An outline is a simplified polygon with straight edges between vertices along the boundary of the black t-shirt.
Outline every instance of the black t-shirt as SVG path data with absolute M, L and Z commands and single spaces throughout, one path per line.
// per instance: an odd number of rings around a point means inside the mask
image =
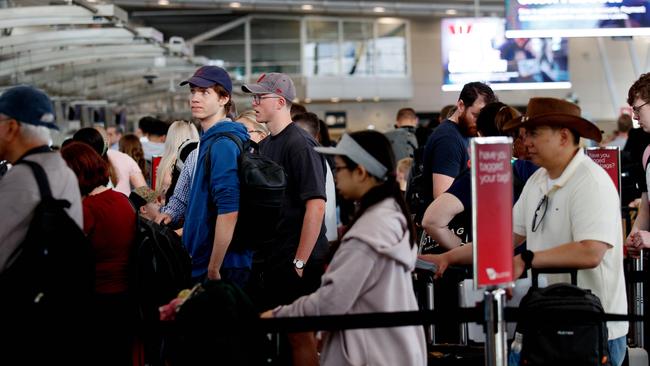
M 433 188 L 432 175 L 433 173 L 445 175 L 454 178 L 458 176 L 462 171 L 468 167 L 469 155 L 468 146 L 468 138 L 462 135 L 459 126 L 455 123 L 447 119 L 440 124 L 429 137 L 424 150 L 423 161 L 423 173 L 425 177 L 424 181 L 423 198 L 428 204 L 433 201 Z
M 326 169 L 324 158 L 313 149 L 319 144 L 302 129 L 291 123 L 277 135 L 266 138 L 260 144 L 260 152 L 282 166 L 287 176 L 287 186 L 281 215 L 277 230 L 274 234 L 274 243 L 271 247 L 269 252 L 260 254 L 270 266 L 281 265 L 292 262 L 295 257 L 300 238 L 303 221 L 306 208 L 305 204 L 307 200 L 318 198 L 326 199 L 325 181 Z M 324 260 L 328 249 L 328 245 L 323 222 L 319 236 L 309 261 Z
M 622 178 L 624 187 L 622 191 L 625 197 L 629 191 L 635 191 L 630 198 L 622 200 L 626 203 L 638 197 L 643 192 L 647 191 L 646 186 L 644 166 L 642 161 L 642 157 L 645 149 L 650 142 L 650 134 L 646 133 L 641 128 L 631 129 L 628 133 L 628 139 L 624 148 L 621 154 L 621 169 L 624 174 Z
M 450 187 L 446 192 L 456 197 L 463 204 L 464 211 L 454 218 L 455 223 L 467 229 L 467 234 L 470 241 L 472 234 L 472 213 L 473 207 L 472 203 L 471 182 L 471 169 L 464 169 L 454 181 Z M 513 205 L 517 201 L 526 182 L 539 167 L 526 160 L 519 159 L 512 162 L 513 178 Z M 519 186 L 515 184 L 515 179 L 519 180 Z M 451 228 L 455 227 L 450 224 Z

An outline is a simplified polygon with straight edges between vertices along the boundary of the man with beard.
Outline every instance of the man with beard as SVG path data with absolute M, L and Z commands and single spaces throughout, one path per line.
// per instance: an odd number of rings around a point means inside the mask
M 482 108 L 487 104 L 498 101 L 489 85 L 479 82 L 472 82 L 464 85 L 456 105 L 456 111 L 438 126 L 428 139 L 424 150 L 423 167 L 425 176 L 431 175 L 431 179 L 424 179 L 423 199 L 426 204 L 422 206 L 422 212 L 417 212 L 416 222 L 421 222 L 421 218 L 429 203 L 449 188 L 454 180 L 463 170 L 468 168 L 469 156 L 469 138 L 476 136 L 476 120 Z

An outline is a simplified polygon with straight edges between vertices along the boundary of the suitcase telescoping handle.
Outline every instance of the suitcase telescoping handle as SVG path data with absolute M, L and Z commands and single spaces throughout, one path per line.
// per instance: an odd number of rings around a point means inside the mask
M 571 277 L 571 284 L 577 286 L 577 269 L 563 268 L 531 268 L 532 276 L 532 288 L 538 288 L 538 278 L 539 274 L 543 273 L 548 274 L 554 274 L 569 273 Z

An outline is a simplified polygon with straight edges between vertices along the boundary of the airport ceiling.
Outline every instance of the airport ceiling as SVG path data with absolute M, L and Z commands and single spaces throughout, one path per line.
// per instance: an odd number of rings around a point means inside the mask
M 132 103 L 142 87 L 143 79 L 152 68 L 157 69 L 156 93 L 149 93 L 153 99 L 174 91 L 173 85 L 181 75 L 186 75 L 209 60 L 182 49 L 173 48 L 169 41 L 170 37 L 177 36 L 187 40 L 224 25 L 252 15 L 295 16 L 343 16 L 359 18 L 396 17 L 423 19 L 456 16 L 503 16 L 505 0 L 406 0 L 402 1 L 330 0 L 53 0 L 0 0 L 0 89 L 18 83 L 32 83 L 44 88 L 57 95 L 87 98 L 103 98 L 109 91 L 117 103 Z
M 16 6 L 59 4 L 63 3 L 114 4 L 127 11 L 129 15 L 129 21 L 140 26 L 152 27 L 162 32 L 166 37 L 178 36 L 188 39 L 246 15 L 257 14 L 290 15 L 300 16 L 308 15 L 368 17 L 385 17 L 436 18 L 454 16 L 504 16 L 504 0 L 399 0 L 395 1 L 377 0 L 262 0 L 137 0 L 13 0 Z M 4 1 L 13 2 L 10 0 L 0 0 L 0 4 Z

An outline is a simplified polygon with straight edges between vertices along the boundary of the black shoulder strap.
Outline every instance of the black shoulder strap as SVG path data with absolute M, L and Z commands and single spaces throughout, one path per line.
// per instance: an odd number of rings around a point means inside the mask
M 43 168 L 37 163 L 29 160 L 22 159 L 17 162 L 17 164 L 24 164 L 28 165 L 31 169 L 34 175 L 38 185 L 40 194 L 42 199 L 51 198 L 52 196 L 49 183 L 45 172 Z
M 217 138 L 221 136 L 225 136 L 227 137 L 234 142 L 235 142 L 241 152 L 245 151 L 244 150 L 243 142 L 242 141 L 239 137 L 232 133 L 228 132 L 221 132 L 223 133 L 218 133 L 215 135 Z
M 236 135 L 232 133 L 228 132 L 221 132 L 215 134 L 215 139 L 210 145 L 207 152 L 205 162 L 205 168 L 206 172 L 205 176 L 210 176 L 211 166 L 211 151 L 214 144 L 219 137 L 224 136 L 228 138 L 234 142 L 238 147 L 240 151 L 240 157 L 244 150 L 244 145 L 241 139 Z

